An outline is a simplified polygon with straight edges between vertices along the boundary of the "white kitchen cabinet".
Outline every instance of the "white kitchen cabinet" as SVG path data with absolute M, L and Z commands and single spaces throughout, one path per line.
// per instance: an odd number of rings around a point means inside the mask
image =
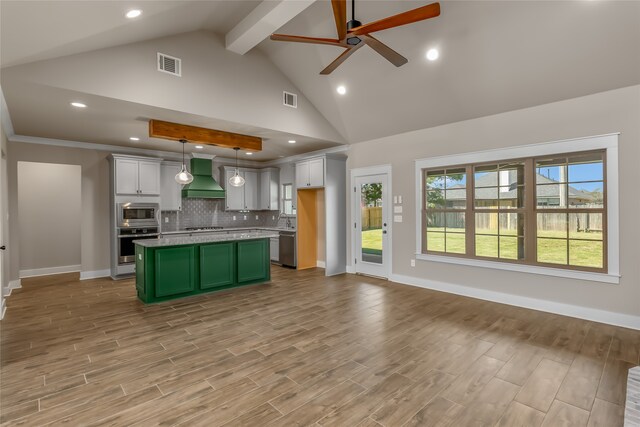
M 259 188 L 258 181 L 258 171 L 250 171 L 246 170 L 248 171 L 244 171 L 245 185 L 243 186 L 244 190 L 244 209 L 249 210 L 259 210 L 258 199 Z
M 160 165 L 159 161 L 151 161 L 122 158 L 115 158 L 115 184 L 116 194 L 121 195 L 160 195 Z
M 324 158 L 317 158 L 315 159 L 307 160 L 296 163 L 296 188 L 298 189 L 324 187 Z
M 224 174 L 225 178 L 225 190 L 226 206 L 226 210 L 243 210 L 245 205 L 244 200 L 244 186 L 240 187 L 234 187 L 229 184 L 229 180 L 235 173 L 235 168 L 225 168 Z M 238 173 L 242 176 L 245 174 L 242 172 Z
M 161 166 L 160 193 L 160 207 L 162 211 L 180 211 L 182 208 L 182 196 L 181 194 L 182 186 L 175 181 L 175 175 L 179 173 L 181 169 L 181 164 L 177 163 L 163 163 Z
M 279 199 L 278 195 L 279 179 L 279 169 L 265 169 L 260 171 L 260 182 L 259 205 L 259 210 L 279 210 Z

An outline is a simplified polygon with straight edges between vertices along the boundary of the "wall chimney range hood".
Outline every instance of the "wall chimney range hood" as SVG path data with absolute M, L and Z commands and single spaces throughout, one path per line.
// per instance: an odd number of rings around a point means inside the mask
M 182 196 L 188 198 L 203 198 L 216 199 L 225 198 L 225 191 L 215 180 L 212 176 L 212 159 L 196 158 L 192 158 L 190 162 L 191 169 L 191 173 L 193 176 L 193 181 L 189 184 L 185 185 L 182 190 Z

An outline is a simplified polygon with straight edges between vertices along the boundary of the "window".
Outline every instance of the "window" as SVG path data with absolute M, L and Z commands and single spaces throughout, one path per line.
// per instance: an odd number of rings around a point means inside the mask
M 293 207 L 293 201 L 292 199 L 293 195 L 292 188 L 292 184 L 283 184 L 282 188 L 283 200 L 283 208 L 282 212 L 285 214 L 292 215 L 294 214 Z
M 422 253 L 489 260 L 501 262 L 601 272 L 606 272 L 607 256 L 605 149 L 593 151 L 467 164 L 450 167 L 421 168 L 422 184 Z

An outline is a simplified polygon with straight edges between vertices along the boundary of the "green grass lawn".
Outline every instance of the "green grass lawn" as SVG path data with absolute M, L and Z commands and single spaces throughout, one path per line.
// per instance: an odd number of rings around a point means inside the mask
M 556 238 L 566 237 L 566 233 L 555 231 L 546 231 L 540 233 L 537 244 L 538 262 L 567 265 L 567 260 L 570 265 L 602 268 L 603 251 L 602 232 L 587 233 L 583 232 L 571 232 L 569 238 L 583 240 L 560 240 Z M 476 239 L 476 252 L 477 256 L 498 257 L 498 248 L 500 258 L 517 260 L 517 252 L 518 244 L 516 236 L 505 235 L 499 239 L 495 236 L 486 236 L 478 235 Z M 365 251 L 369 250 L 370 252 L 382 250 L 382 229 L 362 231 L 362 246 Z M 446 248 L 448 253 L 464 253 L 465 247 L 465 235 L 461 233 L 447 233 L 446 238 Z M 430 250 L 437 251 L 445 251 L 445 233 L 439 232 L 428 233 L 427 244 Z M 567 258 L 567 243 L 569 247 L 569 260 Z M 444 231 L 444 229 L 436 229 L 433 231 Z

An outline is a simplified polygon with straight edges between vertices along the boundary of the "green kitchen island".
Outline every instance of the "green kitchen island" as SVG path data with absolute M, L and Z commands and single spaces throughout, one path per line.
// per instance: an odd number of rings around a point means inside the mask
M 218 232 L 203 236 L 175 237 L 134 241 L 136 258 L 136 287 L 138 298 L 145 303 L 155 303 L 244 285 L 262 283 L 270 281 L 270 238 L 279 236 L 278 232 L 264 231 L 234 232 L 230 233 Z

